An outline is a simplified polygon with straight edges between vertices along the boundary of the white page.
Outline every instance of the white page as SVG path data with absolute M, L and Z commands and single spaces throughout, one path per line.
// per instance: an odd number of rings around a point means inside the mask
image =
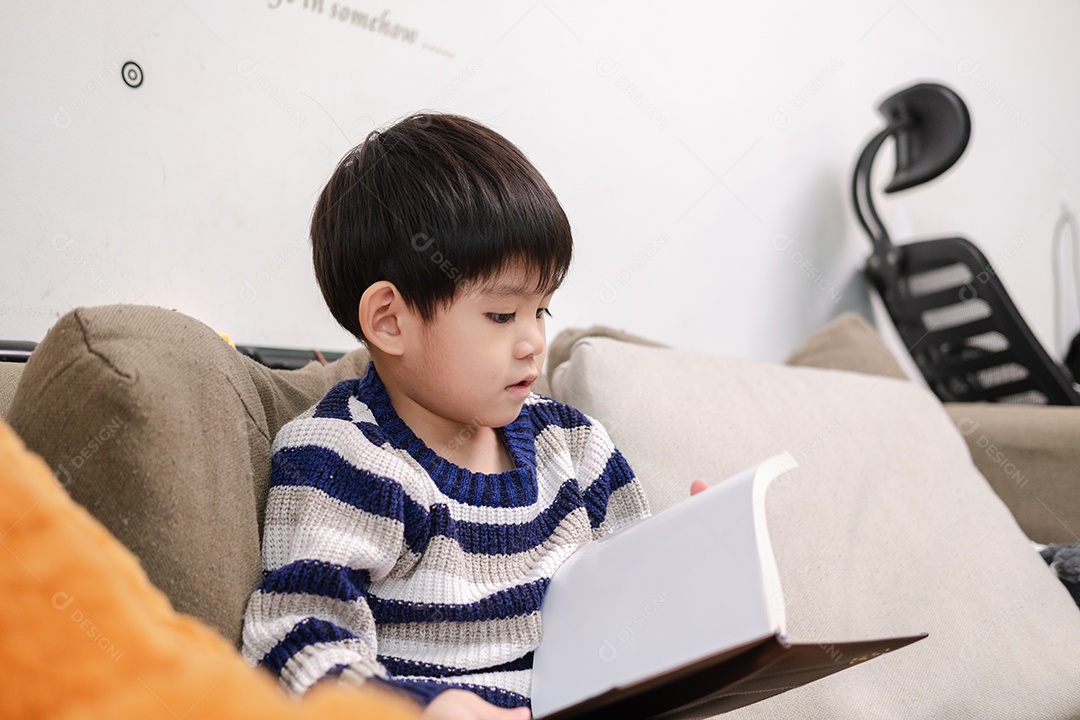
M 764 494 L 770 480 L 797 463 L 786 453 L 770 459 L 603 540 L 586 545 L 559 568 L 549 588 L 542 608 L 543 640 L 534 655 L 532 698 L 534 716 L 540 717 L 617 687 L 626 686 L 733 646 L 785 630 L 779 581 L 764 519 Z

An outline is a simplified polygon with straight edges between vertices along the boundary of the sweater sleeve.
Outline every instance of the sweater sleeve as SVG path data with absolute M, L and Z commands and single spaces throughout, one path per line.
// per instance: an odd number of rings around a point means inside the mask
M 301 695 L 322 679 L 339 674 L 342 680 L 359 683 L 373 681 L 403 692 L 425 705 L 447 686 L 401 680 L 392 677 L 377 659 L 378 647 L 375 621 L 368 603 L 369 583 L 388 575 L 405 551 L 406 496 L 399 483 L 357 466 L 355 454 L 345 451 L 354 428 L 350 423 L 326 418 L 304 418 L 285 425 L 275 444 L 263 532 L 263 575 L 246 608 L 242 652 L 248 663 L 269 668 L 289 691 Z
M 586 430 L 583 442 L 574 443 L 573 461 L 590 520 L 594 540 L 651 515 L 643 488 L 623 455 L 615 446 L 604 427 L 594 419 L 575 410 L 579 415 Z

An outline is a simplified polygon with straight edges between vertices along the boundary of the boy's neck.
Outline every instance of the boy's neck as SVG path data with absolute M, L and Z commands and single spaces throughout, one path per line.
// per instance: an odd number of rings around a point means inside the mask
M 377 362 L 376 368 L 396 413 L 415 435 L 429 448 L 445 460 L 473 472 L 495 474 L 512 470 L 514 464 L 500 432 L 493 428 L 470 423 L 458 422 L 435 415 L 414 400 L 402 388 L 390 367 L 386 376 Z

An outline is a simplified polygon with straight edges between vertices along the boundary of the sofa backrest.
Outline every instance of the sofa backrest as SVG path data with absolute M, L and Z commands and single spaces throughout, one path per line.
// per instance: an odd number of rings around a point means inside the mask
M 267 488 L 271 442 L 282 424 L 317 402 L 336 381 L 363 374 L 370 356 L 361 347 L 328 366 L 312 363 L 298 371 L 271 370 L 238 353 L 211 328 L 179 312 L 149 306 L 117 305 L 76 309 L 60 319 L 32 354 L 14 393 L 7 419 L 30 449 L 44 457 L 67 490 L 140 558 L 150 579 L 167 594 L 176 609 L 202 619 L 235 643 L 239 643 L 244 605 L 261 575 L 260 529 Z

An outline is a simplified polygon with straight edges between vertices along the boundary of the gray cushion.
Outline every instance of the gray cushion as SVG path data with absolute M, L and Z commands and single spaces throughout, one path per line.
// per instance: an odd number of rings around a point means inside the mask
M 31 356 L 12 402 L 9 421 L 30 448 L 48 462 L 68 491 L 139 557 L 150 579 L 167 594 L 176 609 L 204 620 L 235 643 L 239 642 L 244 606 L 260 575 L 260 530 L 269 472 L 270 443 L 283 423 L 314 404 L 338 380 L 363 373 L 369 357 L 362 348 L 325 367 L 315 363 L 296 371 L 270 370 L 236 352 L 209 327 L 181 313 L 148 306 L 116 305 L 77 309 L 61 318 Z

